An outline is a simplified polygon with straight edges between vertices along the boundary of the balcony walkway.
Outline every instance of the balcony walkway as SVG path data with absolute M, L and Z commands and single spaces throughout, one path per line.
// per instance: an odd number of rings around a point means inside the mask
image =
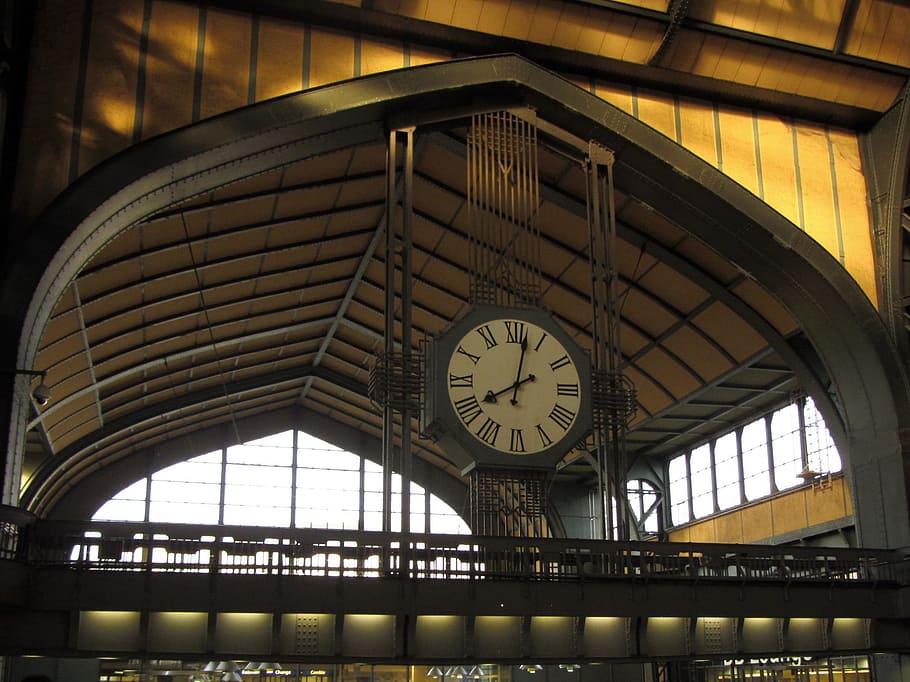
M 531 661 L 651 660 L 675 656 L 717 656 L 889 651 L 903 647 L 908 637 L 910 563 L 901 552 L 827 548 L 451 536 L 326 530 L 130 523 L 44 521 L 7 507 L 0 518 L 0 633 L 0 654 L 95 655 L 261 655 L 298 660 L 455 661 Z

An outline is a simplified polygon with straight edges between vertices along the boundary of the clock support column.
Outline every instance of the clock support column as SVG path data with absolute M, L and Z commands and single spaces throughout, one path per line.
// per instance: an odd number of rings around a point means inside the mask
M 410 533 L 411 436 L 412 418 L 420 412 L 423 395 L 423 359 L 421 353 L 413 349 L 411 311 L 411 261 L 413 206 L 414 131 L 413 127 L 389 131 L 386 174 L 387 188 L 385 223 L 385 305 L 384 350 L 377 358 L 370 377 L 369 395 L 383 411 L 382 464 L 383 473 L 382 510 L 382 528 L 386 533 L 392 530 L 393 499 L 392 494 L 392 473 L 397 470 L 401 477 L 401 532 Z M 400 311 L 399 342 L 396 344 L 396 311 Z M 402 547 L 402 568 L 408 566 L 408 559 Z M 396 290 L 401 293 L 396 301 Z
M 591 143 L 585 161 L 589 225 L 589 256 L 592 282 L 593 380 L 594 452 L 598 475 L 601 531 L 602 538 L 624 540 L 630 537 L 631 520 L 627 497 L 627 479 L 628 465 L 625 447 L 625 433 L 629 422 L 636 410 L 637 400 L 634 386 L 622 372 L 623 361 L 620 342 L 621 306 L 618 295 L 619 273 L 616 261 L 616 213 L 613 188 L 613 152 Z

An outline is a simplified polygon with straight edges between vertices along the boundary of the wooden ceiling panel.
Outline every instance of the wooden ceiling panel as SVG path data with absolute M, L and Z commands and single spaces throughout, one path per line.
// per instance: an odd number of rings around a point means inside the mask
M 724 27 L 778 38 L 792 42 L 827 49 L 833 49 L 844 8 L 845 0 L 809 0 L 799 3 L 791 3 L 778 0 L 709 0 L 690 4 L 689 17 Z
M 624 320 L 621 324 L 620 332 L 621 346 L 621 351 L 624 357 L 627 358 L 635 355 L 645 346 L 650 343 L 651 339 L 643 335 L 638 329 L 631 326 Z
M 345 369 L 345 374 L 354 378 L 358 378 L 366 384 L 370 368 L 374 360 L 374 354 L 365 351 L 349 344 L 336 337 L 329 344 L 328 351 L 336 360 L 343 362 L 350 366 Z
M 190 227 L 193 226 L 193 233 L 203 229 L 207 220 L 207 210 L 194 210 L 185 204 L 181 204 L 175 208 L 175 213 L 159 218 L 153 218 L 132 228 L 127 232 L 115 239 L 114 244 L 129 234 L 138 232 L 138 237 L 141 247 L 132 252 L 123 253 L 122 258 L 133 257 L 137 254 L 165 248 L 174 248 L 186 244 Z M 205 195 L 199 199 L 202 205 L 209 205 L 210 195 Z M 105 246 L 105 259 L 108 259 L 107 248 Z
M 590 312 L 589 300 L 591 288 L 591 271 L 587 259 L 568 257 L 563 251 L 557 261 L 549 261 L 549 254 L 542 255 L 542 261 L 551 265 L 547 274 L 558 279 L 560 286 L 576 298 L 576 303 Z M 544 283 L 544 290 L 548 289 L 554 285 Z
M 671 399 L 664 388 L 657 383 L 654 378 L 643 373 L 634 366 L 625 367 L 625 375 L 635 387 L 637 400 L 641 408 L 640 413 L 644 410 L 645 414 L 639 414 L 642 418 L 659 412 L 670 405 Z
M 574 4 L 564 4 L 562 11 L 556 23 L 551 42 L 552 45 L 566 49 L 573 50 L 577 49 L 583 28 L 591 22 L 590 16 L 592 8 Z
M 195 265 L 199 266 L 206 263 L 211 263 L 234 258 L 241 258 L 258 255 L 265 247 L 268 236 L 268 229 L 263 226 L 252 229 L 233 230 L 228 234 L 220 236 L 215 235 L 206 240 L 204 248 L 194 248 Z
M 653 338 L 657 337 L 680 319 L 678 314 L 660 303 L 651 296 L 632 288 L 623 303 L 623 317 L 629 320 Z
M 783 337 L 798 331 L 798 323 L 778 301 L 772 297 L 752 279 L 743 279 L 732 291 L 773 326 Z
M 375 228 L 380 222 L 384 213 L 384 205 L 377 204 L 352 210 L 347 209 L 334 213 L 325 224 L 325 235 L 329 238 L 346 235 L 352 233 L 357 233 L 359 237 L 367 228 Z M 365 237 L 368 242 L 372 234 Z
M 132 281 L 136 282 L 141 281 L 151 280 L 190 270 L 194 265 L 194 258 L 196 254 L 191 252 L 190 248 L 185 241 L 158 247 L 140 254 L 136 257 L 121 262 L 132 272 Z M 103 271 L 90 276 L 98 276 L 107 279 L 107 274 Z M 200 253 L 198 257 L 203 258 L 204 254 Z
M 83 304 L 81 313 L 87 329 L 91 329 L 126 312 L 140 309 L 143 303 L 144 291 L 136 287 L 126 287 L 116 292 L 96 298 L 89 302 Z M 174 288 L 172 293 L 181 289 Z M 119 325 L 114 325 L 115 330 Z
M 664 300 L 674 308 L 684 313 L 688 313 L 706 301 L 709 297 L 707 292 L 701 287 L 675 270 L 664 264 L 658 262 L 651 267 L 641 272 L 637 279 L 637 283 L 655 296 Z
M 458 212 L 467 210 L 466 202 L 460 194 L 450 191 L 445 187 L 420 176 L 416 176 L 414 183 L 414 206 L 416 211 L 432 215 L 442 224 L 449 224 Z M 421 221 L 426 225 L 426 221 Z
M 87 269 L 94 270 L 102 267 L 107 263 L 125 258 L 132 258 L 144 248 L 149 248 L 141 230 L 134 228 L 125 231 L 109 242 L 90 259 L 86 266 Z
M 455 317 L 464 305 L 464 301 L 454 297 L 423 282 L 414 282 L 412 294 L 416 306 L 413 312 L 413 323 L 416 328 L 431 333 L 435 333 L 441 330 L 449 321 Z
M 84 408 L 59 424 L 49 431 L 49 438 L 58 452 L 62 449 L 81 438 L 85 437 L 98 430 L 100 423 L 97 417 L 97 408 L 93 405 Z
M 418 166 L 419 171 L 443 186 L 452 188 L 453 191 L 462 196 L 467 196 L 467 176 L 466 163 L 464 158 L 455 154 L 448 146 L 433 144 L 421 155 Z M 462 131 L 457 131 L 458 138 L 463 144 L 464 135 Z
M 201 262 L 197 269 L 193 271 L 194 282 L 192 287 L 187 288 L 205 288 L 213 291 L 218 285 L 230 283 L 249 278 L 254 278 L 259 274 L 261 260 L 260 254 L 252 254 L 243 254 L 236 257 L 219 261 L 205 263 Z
M 734 366 L 728 357 L 689 326 L 683 326 L 662 341 L 662 345 L 679 357 L 705 381 L 710 381 L 731 370 Z
M 606 35 L 599 52 L 600 56 L 641 64 L 645 64 L 657 50 L 665 32 L 665 26 L 660 22 L 638 17 L 614 14 L 604 28 Z
M 504 32 L 505 24 L 509 9 L 510 4 L 509 0 L 481 0 L 480 7 L 480 11 L 477 17 L 477 23 L 474 29 L 481 32 L 499 35 Z M 382 10 L 385 11 L 397 11 L 398 0 L 388 0 L 388 4 L 394 6 L 395 10 Z M 381 0 L 376 4 L 387 4 Z
M 361 304 L 355 298 L 351 303 L 346 317 L 355 323 L 370 329 L 374 330 L 377 334 L 381 334 L 384 328 L 384 321 L 381 312 L 371 307 Z
M 907 39 L 906 29 L 910 22 L 910 6 L 891 0 L 860 0 L 853 23 L 853 29 L 848 36 L 845 47 L 845 52 L 864 58 L 910 67 L 910 43 Z
M 706 310 L 695 317 L 693 323 L 705 333 L 726 348 L 737 361 L 745 361 L 752 356 L 767 346 L 767 341 L 760 336 L 754 329 L 738 316 L 733 314 L 726 306 L 720 303 L 715 303 Z
M 688 237 L 675 245 L 675 250 L 677 254 L 716 281 L 724 285 L 730 285 L 743 277 L 742 273 L 736 266 L 699 240 L 692 237 Z
M 379 173 L 384 175 L 386 160 L 386 143 L 377 143 L 375 144 L 367 144 L 354 148 L 348 157 L 348 161 L 346 167 L 346 172 L 351 175 L 374 172 Z
M 134 283 L 142 274 L 137 262 L 131 259 L 130 261 L 116 263 L 80 276 L 78 280 L 78 296 L 83 303 L 93 300 L 108 293 L 117 291 Z
M 239 181 L 226 185 L 212 193 L 212 198 L 216 200 L 220 200 L 232 198 L 239 195 L 266 192 L 280 185 L 282 178 L 286 174 L 284 169 L 278 168 L 251 176 Z
M 335 178 L 345 175 L 350 165 L 355 150 L 349 149 L 343 149 L 338 151 L 304 159 L 284 168 L 281 186 L 286 187 L 291 187 L 320 181 L 326 178 Z
M 47 334 L 42 334 L 41 345 L 35 365 L 42 368 L 46 367 L 69 355 L 73 346 L 78 347 L 82 346 L 81 333 L 81 324 L 78 311 L 72 310 L 60 315 L 55 316 L 47 325 Z
M 320 185 L 287 191 L 280 194 L 275 205 L 272 209 L 272 213 L 264 219 L 277 220 L 305 216 L 315 213 L 321 213 L 329 210 L 335 205 L 341 186 L 338 182 L 327 185 Z
M 617 214 L 618 222 L 633 226 L 636 232 L 639 232 L 665 246 L 672 247 L 683 239 L 687 234 L 651 208 L 636 201 L 630 201 L 623 204 Z
M 118 336 L 133 331 L 138 331 L 146 324 L 150 323 L 155 319 L 177 315 L 181 305 L 179 300 L 164 302 L 157 306 L 138 308 L 121 312 L 94 323 L 86 329 L 86 337 L 89 344 L 93 349 Z
M 52 366 L 47 366 L 47 375 L 43 381 L 59 395 L 66 395 L 91 385 L 92 379 L 89 369 L 88 359 L 84 352 L 72 354 Z M 37 376 L 30 383 L 37 385 L 38 380 Z
M 271 219 L 275 208 L 276 200 L 273 194 L 262 196 L 255 196 L 221 205 L 214 206 L 208 211 L 198 215 L 194 225 L 189 231 L 190 237 L 198 237 L 204 235 L 216 235 L 220 232 L 252 224 L 262 223 Z
M 128 378 L 130 369 L 136 366 L 146 366 L 150 362 L 155 363 L 187 349 L 187 340 L 181 336 L 164 340 L 159 340 L 153 347 L 146 344 L 141 330 L 137 330 L 122 338 L 108 344 L 92 349 L 93 364 L 98 380 L 116 375 L 122 374 L 125 380 Z
M 367 422 L 381 429 L 381 414 L 372 404 L 366 396 L 355 393 L 338 386 L 323 379 L 319 378 L 313 384 L 311 392 L 319 401 L 333 400 L 341 404 L 343 410 L 350 414 L 359 413 Z
M 586 248 L 584 258 L 575 255 L 572 251 L 565 249 L 561 244 L 546 240 L 540 244 L 540 262 L 544 277 L 556 279 L 570 268 L 581 263 L 587 264 Z M 584 277 L 563 283 L 578 289 L 586 294 L 590 289 L 590 271 L 585 282 Z M 568 228 L 559 234 L 560 239 L 564 239 L 572 228 Z
M 357 204 L 369 201 L 381 201 L 385 199 L 385 176 L 381 166 L 373 177 L 348 180 L 339 187 L 335 201 L 336 205 L 340 207 Z
M 693 372 L 691 368 L 681 364 L 682 358 L 675 358 L 661 348 L 654 348 L 636 361 L 636 366 L 656 380 L 677 399 L 684 397 L 701 386 L 701 380 Z

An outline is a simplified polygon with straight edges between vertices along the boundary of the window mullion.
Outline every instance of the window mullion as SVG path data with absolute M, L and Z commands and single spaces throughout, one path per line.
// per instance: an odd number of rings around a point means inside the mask
M 688 520 L 690 521 L 695 520 L 692 482 L 692 476 L 690 459 L 691 455 L 691 450 L 685 454 L 684 460 L 685 464 L 685 477 L 687 492 Z
M 712 505 L 713 513 L 718 513 L 720 510 L 718 499 L 716 461 L 716 447 L 717 439 L 710 441 L 709 448 L 709 465 L 711 484 Z
M 770 481 L 770 491 L 772 495 L 780 491 L 776 483 L 775 468 L 773 453 L 774 444 L 773 443 L 773 435 L 771 425 L 771 415 L 766 415 L 764 420 L 766 435 L 766 453 L 768 460 L 768 473 Z

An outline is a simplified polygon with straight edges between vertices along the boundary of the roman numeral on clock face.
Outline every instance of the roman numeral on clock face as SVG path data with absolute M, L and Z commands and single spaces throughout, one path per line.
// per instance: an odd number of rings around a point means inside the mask
M 511 429 L 510 446 L 510 450 L 513 452 L 526 452 L 522 429 Z
M 473 375 L 471 374 L 461 376 L 450 373 L 449 378 L 449 386 L 453 388 L 473 388 Z
M 471 395 L 453 402 L 459 416 L 465 424 L 469 425 L 483 412 L 475 396 Z
M 543 428 L 539 423 L 536 427 L 537 434 L 541 444 L 544 447 L 551 445 L 553 441 L 552 440 Z
M 554 371 L 570 364 L 571 361 L 568 355 L 564 355 L 559 358 L 551 362 L 550 365 L 551 369 Z
M 492 348 L 496 346 L 497 342 L 489 325 L 484 325 L 476 329 L 478 334 L 482 337 L 486 345 L 486 349 Z
M 477 435 L 485 442 L 490 445 L 495 445 L 495 444 L 501 425 L 489 418 L 488 417 L 478 430 Z
M 521 343 L 526 335 L 525 323 L 518 321 L 506 320 L 505 323 L 507 334 L 507 343 Z
M 576 383 L 557 383 L 557 395 L 563 396 L 579 397 L 579 385 Z
M 557 403 L 548 416 L 550 419 L 564 430 L 567 430 L 574 420 L 576 413 L 568 409 Z
M 465 356 L 470 359 L 475 366 L 480 359 L 480 356 L 472 354 L 464 349 L 463 346 L 458 346 L 457 353 Z

